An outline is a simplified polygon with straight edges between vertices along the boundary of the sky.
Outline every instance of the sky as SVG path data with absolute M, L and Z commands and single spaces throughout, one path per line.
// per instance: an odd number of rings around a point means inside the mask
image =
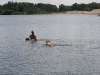
M 19 2 L 24 2 L 37 3 L 44 3 L 48 4 L 46 3 L 52 4 L 58 6 L 61 4 L 67 5 L 71 5 L 75 3 L 81 4 L 82 3 L 86 4 L 94 2 L 99 3 L 100 3 L 100 0 L 0 0 L 0 5 L 2 5 L 8 2 L 8 1 Z

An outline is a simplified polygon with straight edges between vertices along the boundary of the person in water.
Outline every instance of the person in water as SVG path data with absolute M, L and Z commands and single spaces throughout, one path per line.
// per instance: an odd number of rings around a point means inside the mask
M 31 31 L 32 34 L 28 37 L 30 38 L 26 38 L 26 40 L 30 40 L 34 39 L 35 41 L 39 41 L 39 40 L 34 33 L 34 31 Z

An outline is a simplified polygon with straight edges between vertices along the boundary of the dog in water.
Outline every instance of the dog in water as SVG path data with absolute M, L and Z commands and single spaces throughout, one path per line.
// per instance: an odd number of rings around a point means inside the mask
M 32 34 L 28 37 L 30 38 L 26 38 L 26 40 L 30 40 L 34 39 L 35 41 L 39 41 L 39 40 L 34 33 L 34 31 L 31 31 Z
M 53 43 L 52 45 L 50 41 L 46 41 L 46 45 L 49 46 L 54 46 Z

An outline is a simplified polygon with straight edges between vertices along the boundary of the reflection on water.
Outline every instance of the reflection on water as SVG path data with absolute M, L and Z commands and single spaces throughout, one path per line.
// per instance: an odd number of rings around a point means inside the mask
M 8 74 L 13 75 L 100 75 L 100 50 L 100 30 L 99 32 L 100 24 L 100 17 L 95 15 L 79 15 L 75 14 L 71 15 L 63 14 L 59 14 L 61 15 L 5 15 L 7 16 L 1 15 L 0 18 L 0 40 L 0 74 L 4 75 Z M 35 33 L 41 41 L 37 41 L 37 42 L 33 40 L 29 41 L 25 41 L 25 37 L 26 38 L 31 34 L 31 30 L 34 30 Z M 53 47 L 49 47 L 44 44 L 46 44 L 46 40 L 50 40 L 54 45 Z

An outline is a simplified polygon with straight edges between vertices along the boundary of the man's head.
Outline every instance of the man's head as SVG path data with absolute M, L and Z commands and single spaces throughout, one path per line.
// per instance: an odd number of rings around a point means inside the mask
M 31 33 L 34 34 L 34 31 L 32 29 Z

